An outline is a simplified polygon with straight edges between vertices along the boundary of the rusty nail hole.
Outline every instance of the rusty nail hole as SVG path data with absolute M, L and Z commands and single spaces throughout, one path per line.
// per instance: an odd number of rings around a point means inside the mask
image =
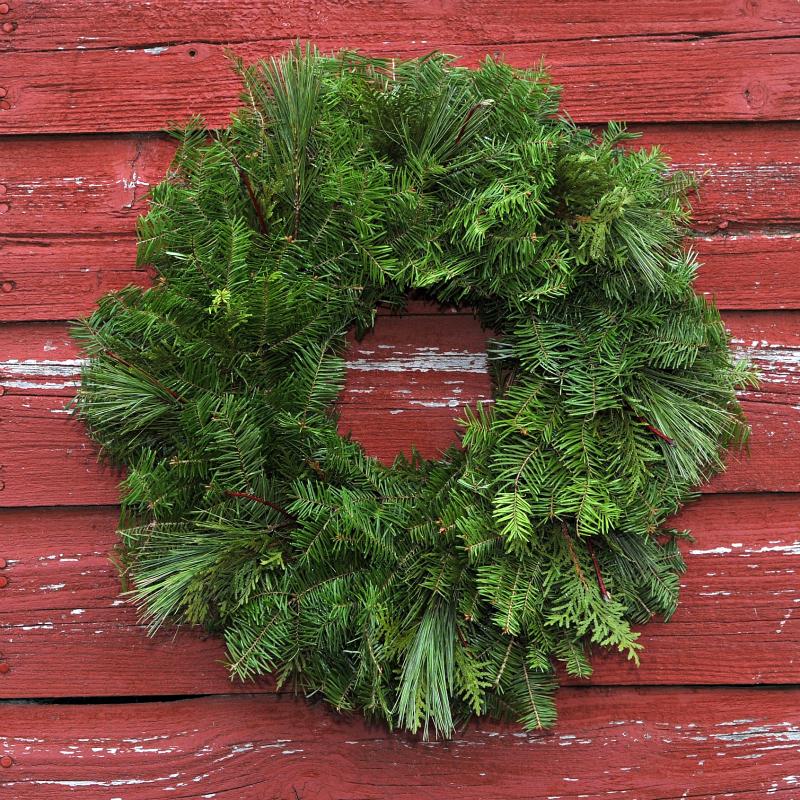
M 14 763 L 12 758 L 7 755 L 0 758 L 0 767 L 7 768 L 11 767 Z
M 8 663 L 6 662 L 0 662 L 0 674 L 6 674 L 10 671 L 10 667 Z
M 4 3 L 0 4 L 0 14 L 5 14 L 9 12 L 10 8 L 8 4 L 7 3 Z
M 6 213 L 9 209 L 10 208 L 9 204 L 5 203 L 0 203 L 0 213 Z
M 0 588 L 5 588 L 8 584 L 9 582 L 7 577 L 5 576 L 0 576 Z
M 11 33 L 17 28 L 17 24 L 14 22 L 7 22 L 2 25 L 3 30 L 7 33 Z
M 7 101 L 3 100 L 1 101 L 0 102 L 0 110 L 8 110 L 11 108 L 11 104 Z
M 197 51 L 196 50 L 192 48 L 193 49 L 189 49 L 188 53 L 189 57 L 193 58 L 196 57 L 197 53 Z
M 4 558 L 0 557 L 0 569 L 4 569 L 7 565 L 7 560 Z
M 15 283 L 12 281 L 4 281 L 0 287 L 4 293 L 10 293 L 15 287 Z

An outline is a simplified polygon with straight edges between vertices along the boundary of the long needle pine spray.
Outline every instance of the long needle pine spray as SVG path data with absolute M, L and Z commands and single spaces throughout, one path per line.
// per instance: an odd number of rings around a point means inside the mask
M 446 55 L 390 62 L 346 53 L 330 58 L 300 47 L 280 59 L 237 68 L 244 84 L 243 105 L 224 129 L 209 133 L 198 120 L 177 132 L 179 147 L 167 177 L 151 191 L 149 213 L 138 221 L 139 261 L 158 272 L 152 289 L 129 288 L 107 295 L 74 332 L 89 354 L 76 407 L 109 459 L 126 467 L 121 529 L 123 567 L 153 629 L 168 620 L 201 625 L 224 636 L 231 673 L 242 678 L 273 672 L 280 683 L 399 728 L 447 737 L 471 714 L 510 718 L 531 729 L 554 724 L 554 662 L 563 661 L 570 675 L 589 676 L 589 646 L 614 646 L 636 661 L 640 646 L 630 624 L 674 613 L 683 563 L 676 543 L 679 533 L 662 527 L 698 485 L 723 468 L 722 452 L 748 435 L 733 390 L 754 380 L 746 364 L 733 362 L 718 311 L 692 290 L 695 256 L 684 248 L 691 180 L 668 169 L 660 151 L 622 148 L 632 135 L 613 123 L 599 137 L 558 115 L 558 93 L 543 70 L 520 71 L 488 59 L 476 70 L 455 67 Z M 411 291 L 441 303 L 470 306 L 496 335 L 488 350 L 495 402 L 464 414 L 462 440 L 437 460 L 403 459 L 384 467 L 338 431 L 333 407 L 343 385 L 345 333 L 370 329 L 378 305 L 400 310 Z

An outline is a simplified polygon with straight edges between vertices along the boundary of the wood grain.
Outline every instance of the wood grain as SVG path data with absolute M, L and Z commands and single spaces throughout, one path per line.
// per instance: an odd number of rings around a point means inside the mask
M 36 51 L 65 49 L 151 48 L 159 43 L 203 41 L 220 44 L 279 38 L 324 38 L 335 32 L 346 34 L 353 47 L 374 39 L 401 39 L 435 36 L 459 41 L 483 43 L 541 41 L 569 36 L 583 39 L 649 35 L 719 36 L 725 33 L 781 35 L 800 23 L 800 11 L 792 0 L 768 0 L 742 4 L 725 0 L 656 0 L 647 4 L 631 4 L 625 0 L 605 0 L 602 9 L 589 0 L 542 0 L 535 5 L 521 0 L 495 0 L 490 5 L 472 0 L 401 0 L 388 4 L 377 4 L 364 0 L 350 0 L 345 4 L 331 0 L 292 0 L 280 3 L 255 0 L 197 0 L 181 3 L 124 4 L 103 0 L 93 3 L 91 17 L 78 13 L 70 0 L 50 0 L 45 4 L 20 1 L 15 4 L 10 17 L 19 24 L 15 35 L 3 43 L 8 51 Z
M 117 509 L 109 508 L 13 509 L 0 510 L 0 556 L 8 561 L 1 573 L 9 582 L 0 592 L 0 661 L 10 670 L 0 675 L 0 696 L 7 698 L 200 694 L 273 690 L 268 679 L 258 683 L 230 681 L 224 668 L 222 643 L 197 631 L 167 628 L 151 639 L 139 623 L 137 610 L 120 595 L 120 580 L 111 559 L 116 540 Z M 593 685 L 646 684 L 783 684 L 800 682 L 800 608 L 796 605 L 800 587 L 800 495 L 746 495 L 705 497 L 682 512 L 673 524 L 692 531 L 696 543 L 681 545 L 689 567 L 682 581 L 681 605 L 670 623 L 654 621 L 641 628 L 644 651 L 639 669 L 618 654 L 595 653 Z
M 493 42 L 486 34 L 459 35 L 461 21 L 442 35 L 420 33 L 411 19 L 404 35 L 393 38 L 381 33 L 358 41 L 333 29 L 315 40 L 324 52 L 357 46 L 364 54 L 409 57 L 440 49 L 458 56 L 460 65 L 474 66 L 488 54 L 520 67 L 535 65 L 543 58 L 556 83 L 564 86 L 562 107 L 578 122 L 603 122 L 613 118 L 634 121 L 788 120 L 797 118 L 800 107 L 800 75 L 795 68 L 798 52 L 796 23 L 782 27 L 778 33 L 659 34 L 574 37 L 565 27 L 544 39 L 521 42 Z M 0 71 L 6 75 L 0 133 L 23 134 L 47 130 L 51 133 L 153 131 L 200 114 L 212 128 L 225 125 L 238 100 L 240 86 L 227 61 L 225 47 L 199 38 L 187 43 L 165 43 L 146 48 L 72 49 L 33 52 L 12 50 L 0 55 Z M 294 42 L 293 36 L 234 43 L 232 50 L 247 62 L 282 53 Z
M 488 401 L 491 392 L 486 371 L 485 334 L 470 314 L 417 314 L 404 317 L 382 316 L 374 332 L 350 346 L 346 386 L 341 399 L 340 430 L 361 441 L 367 453 L 390 463 L 398 452 L 409 452 L 413 443 L 425 457 L 435 457 L 458 437 L 457 417 L 465 404 Z M 97 451 L 66 407 L 80 376 L 81 357 L 62 324 L 18 324 L 0 325 L 0 351 L 7 354 L 0 366 L 0 383 L 5 393 L 0 399 L 0 462 L 3 466 L 0 506 L 31 506 L 112 504 L 117 502 L 118 472 L 97 462 Z M 727 470 L 703 489 L 708 492 L 766 491 L 800 491 L 800 461 L 795 457 L 800 441 L 800 319 L 797 312 L 731 312 L 729 323 L 741 354 L 751 356 L 765 378 L 759 391 L 742 393 L 744 408 L 753 430 L 750 453 L 730 453 Z
M 0 173 L 5 211 L 0 216 L 0 234 L 14 236 L 92 233 L 133 235 L 135 218 L 145 209 L 143 199 L 149 187 L 162 179 L 174 151 L 173 140 L 159 135 L 102 136 L 26 137 L 4 139 Z M 631 128 L 643 135 L 629 144 L 632 149 L 657 145 L 669 156 L 674 167 L 695 173 L 701 183 L 694 205 L 694 222 L 697 229 L 706 232 L 722 229 L 798 225 L 800 217 L 796 196 L 800 193 L 800 154 L 796 145 L 800 134 L 800 123 L 777 123 L 756 126 L 738 123 L 691 125 L 640 125 Z
M 797 795 L 800 730 L 798 689 L 693 689 L 683 687 L 658 689 L 564 690 L 559 694 L 560 723 L 554 731 L 524 734 L 516 728 L 483 722 L 471 725 L 450 742 L 424 743 L 346 718 L 295 699 L 266 696 L 219 697 L 130 705 L 9 705 L 4 710 L 1 743 L 12 763 L 0 776 L 0 786 L 17 800 L 61 800 L 69 796 L 145 800 L 163 796 L 228 800 L 415 800 L 438 797 L 468 800 L 542 800 L 614 797 L 642 800 L 733 797 L 744 800 L 773 796 L 789 800 Z
M 773 235 L 763 234 L 700 237 L 694 240 L 701 264 L 695 286 L 696 290 L 713 299 L 720 309 L 800 309 L 800 232 Z
M 146 271 L 135 266 L 136 243 L 131 235 L 119 234 L 54 235 L 34 234 L 0 239 L 0 322 L 71 319 L 90 313 L 101 295 L 129 284 L 148 286 L 150 279 Z M 800 309 L 800 233 L 782 234 L 741 234 L 702 236 L 692 240 L 701 261 L 696 290 L 715 300 L 721 309 Z

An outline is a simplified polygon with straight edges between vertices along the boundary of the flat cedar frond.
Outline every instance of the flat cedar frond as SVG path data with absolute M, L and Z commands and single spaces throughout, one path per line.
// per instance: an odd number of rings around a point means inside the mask
M 108 295 L 73 331 L 89 357 L 75 406 L 110 459 L 125 467 L 120 561 L 151 629 L 171 621 L 202 625 L 225 638 L 231 672 L 243 679 L 274 672 L 278 682 L 399 728 L 447 737 L 472 714 L 508 717 L 531 729 L 554 725 L 555 661 L 562 661 L 571 675 L 589 676 L 589 645 L 618 648 L 637 660 L 640 646 L 630 626 L 676 610 L 682 560 L 674 532 L 659 536 L 665 522 L 723 462 L 724 448 L 745 443 L 748 431 L 734 390 L 755 380 L 749 366 L 730 357 L 728 334 L 715 307 L 694 293 L 695 255 L 683 247 L 693 177 L 673 172 L 660 149 L 634 149 L 624 125 L 613 123 L 599 136 L 557 114 L 559 96 L 543 69 L 518 70 L 490 58 L 471 71 L 442 53 L 411 60 L 376 59 L 350 52 L 327 57 L 300 45 L 279 58 L 235 67 L 243 82 L 242 105 L 225 129 L 209 133 L 198 118 L 175 133 L 179 147 L 168 173 L 151 191 L 149 212 L 138 221 L 138 261 L 157 272 L 152 288 L 129 287 Z M 495 334 L 488 352 L 496 402 L 464 412 L 462 445 L 431 461 L 414 454 L 385 467 L 337 432 L 334 404 L 343 386 L 345 333 L 370 329 L 379 305 L 401 309 L 412 291 L 438 302 L 469 305 Z

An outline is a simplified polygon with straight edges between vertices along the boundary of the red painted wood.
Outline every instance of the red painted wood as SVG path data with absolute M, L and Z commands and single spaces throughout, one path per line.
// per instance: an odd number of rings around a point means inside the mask
M 0 217 L 0 235 L 75 233 L 133 234 L 135 217 L 145 209 L 141 201 L 150 186 L 162 179 L 174 151 L 173 141 L 163 136 L 103 136 L 40 137 L 13 137 L 4 142 L 0 179 L 5 188 L 2 202 L 9 207 Z M 727 223 L 737 226 L 796 225 L 800 217 L 795 197 L 800 191 L 800 156 L 796 145 L 800 132 L 799 123 L 776 123 L 758 126 L 733 123 L 694 125 L 640 125 L 631 127 L 644 135 L 630 144 L 633 148 L 659 145 L 676 167 L 696 173 L 700 179 L 700 193 L 694 204 L 695 227 L 709 231 Z
M 394 3 L 377 5 L 366 0 L 351 0 L 346 5 L 330 0 L 297 0 L 279 8 L 253 0 L 195 0 L 179 4 L 127 5 L 105 1 L 93 4 L 91 20 L 77 12 L 70 0 L 49 0 L 48 4 L 17 3 L 12 17 L 20 24 L 16 36 L 7 39 L 8 50 L 33 51 L 64 49 L 151 48 L 154 43 L 195 41 L 201 32 L 203 41 L 226 44 L 254 39 L 328 37 L 333 32 L 345 32 L 353 46 L 372 39 L 392 39 L 435 35 L 469 43 L 546 41 L 569 33 L 580 38 L 625 36 L 668 35 L 720 36 L 724 33 L 756 33 L 783 34 L 787 26 L 800 24 L 800 13 L 792 0 L 766 0 L 744 6 L 724 0 L 683 0 L 679 3 L 662 0 L 634 6 L 624 0 L 606 0 L 602 9 L 588 0 L 543 0 L 534 5 L 518 0 L 496 0 L 490 5 L 472 0 L 430 2 L 426 0 L 398 0 Z
M 718 306 L 724 309 L 800 309 L 800 233 L 768 235 L 761 234 L 702 237 L 694 241 L 701 263 L 695 286 L 697 291 L 715 299 Z
M 88 314 L 94 308 L 97 298 L 110 291 L 133 283 L 146 286 L 150 282 L 145 270 L 135 267 L 136 242 L 131 236 L 102 234 L 81 236 L 59 235 L 54 237 L 24 234 L 20 237 L 0 238 L 0 321 L 70 319 Z
M 89 314 L 94 307 L 97 298 L 108 291 L 133 283 L 146 286 L 150 282 L 146 272 L 135 267 L 135 240 L 123 234 L 89 235 L 28 235 L 0 240 L 0 322 L 28 320 L 62 320 Z M 701 263 L 696 284 L 697 290 L 715 299 L 719 307 L 726 309 L 800 309 L 800 234 L 771 235 L 751 234 L 700 237 L 694 241 Z
M 173 151 L 172 143 L 160 137 L 78 137 L 43 139 L 22 137 L 5 142 L 0 184 L 5 188 L 0 217 L 0 320 L 59 319 L 89 312 L 98 295 L 131 282 L 146 283 L 146 276 L 135 267 L 134 225 L 136 216 L 144 210 L 143 195 L 163 175 Z M 680 168 L 709 173 L 703 180 L 700 199 L 695 205 L 695 225 L 703 232 L 730 223 L 729 231 L 760 225 L 774 226 L 798 223 L 797 205 L 792 198 L 800 191 L 800 162 L 796 154 L 797 127 L 789 124 L 777 124 L 766 127 L 736 125 L 680 126 L 644 126 L 643 144 L 660 143 Z M 740 233 L 733 235 L 702 236 L 695 241 L 702 261 L 698 289 L 716 297 L 722 307 L 773 308 L 800 306 L 800 282 L 797 277 L 798 234 Z
M 135 219 L 145 208 L 142 200 L 149 187 L 163 178 L 175 149 L 173 141 L 163 136 L 91 136 L 50 138 L 32 137 L 16 137 L 3 141 L 4 158 L 0 171 L 0 182 L 6 187 L 2 202 L 9 207 L 0 217 L 0 233 L 8 235 L 43 234 L 51 237 L 57 233 L 73 236 L 77 233 L 134 235 Z
M 580 122 L 600 122 L 612 119 L 638 121 L 795 120 L 800 109 L 800 77 L 796 68 L 796 24 L 788 25 L 778 34 L 736 33 L 698 37 L 694 34 L 575 37 L 565 28 L 546 40 L 500 43 L 478 30 L 462 42 L 466 9 L 458 24 L 442 35 L 428 34 L 411 19 L 404 35 L 396 38 L 382 34 L 354 42 L 350 19 L 347 34 L 334 29 L 316 40 L 324 52 L 357 45 L 363 52 L 375 55 L 408 57 L 439 49 L 461 57 L 460 63 L 472 67 L 490 53 L 515 66 L 532 66 L 544 58 L 555 82 L 564 86 L 563 108 Z M 152 131 L 201 113 L 211 126 L 225 125 L 239 95 L 239 84 L 228 65 L 223 46 L 206 42 L 201 36 L 191 42 L 163 45 L 153 48 L 74 49 L 39 52 L 10 51 L 0 55 L 0 71 L 9 76 L 0 132 L 22 134 L 45 130 L 59 132 Z M 247 61 L 279 54 L 292 45 L 293 37 L 236 43 L 232 50 Z
M 390 462 L 399 451 L 408 452 L 412 442 L 425 457 L 435 457 L 456 438 L 458 414 L 463 404 L 485 401 L 491 393 L 484 365 L 485 334 L 470 314 L 403 317 L 382 316 L 376 331 L 351 347 L 340 425 L 342 432 L 352 431 L 369 454 Z M 79 423 L 64 410 L 79 378 L 80 355 L 61 324 L 14 324 L 0 327 L 0 352 L 8 353 L 0 368 L 0 383 L 6 390 L 0 401 L 0 464 L 4 464 L 0 506 L 115 504 L 117 498 L 118 473 L 96 462 L 96 451 Z M 795 312 L 732 314 L 731 323 L 743 354 L 751 351 L 765 378 L 760 391 L 743 394 L 745 410 L 753 430 L 750 454 L 731 453 L 728 471 L 715 479 L 704 491 L 797 491 L 800 487 L 800 463 L 795 456 L 800 437 L 798 316 Z
M 0 675 L 0 696 L 13 698 L 196 693 L 271 690 L 270 683 L 230 682 L 222 663 L 222 643 L 195 631 L 166 629 L 151 639 L 137 622 L 137 610 L 120 596 L 119 577 L 111 561 L 117 517 L 115 508 L 0 510 L 0 556 L 8 562 L 2 572 L 9 584 L 0 591 L 0 663 L 8 664 L 9 672 Z M 672 684 L 795 683 L 800 681 L 800 609 L 795 601 L 800 593 L 800 495 L 706 496 L 683 512 L 674 525 L 691 530 L 697 542 L 683 546 L 687 562 L 679 610 L 669 623 L 652 622 L 642 628 L 643 657 L 639 669 L 617 654 L 596 654 L 593 684 Z
M 220 693 L 270 687 L 268 682 L 251 683 L 231 682 L 223 663 L 224 648 L 221 642 L 196 631 L 168 629 L 151 638 L 138 622 L 138 610 L 120 595 L 121 585 L 113 559 L 118 514 L 116 508 L 90 508 L 84 509 L 4 511 L 0 519 L 0 554 L 8 563 L 2 574 L 8 578 L 0 606 L 0 662 L 8 665 L 10 671 L 0 676 L 0 694 L 4 697 Z
M 619 797 L 640 800 L 735 797 L 748 800 L 776 795 L 787 800 L 797 796 L 800 743 L 800 692 L 796 689 L 674 689 L 563 690 L 559 696 L 560 724 L 554 731 L 524 734 L 514 727 L 483 723 L 471 725 L 451 742 L 421 743 L 292 699 L 263 696 L 220 697 L 122 706 L 6 706 L 0 741 L 14 764 L 0 774 L 0 786 L 16 800 L 62 800 L 66 797 L 141 800 L 170 795 L 184 799 L 264 800 L 298 798 L 305 800 L 416 800 L 433 797 L 485 800 Z
M 469 314 L 420 315 L 402 318 L 382 316 L 376 331 L 351 347 L 345 392 L 342 398 L 340 428 L 363 443 L 367 452 L 389 463 L 399 451 L 408 452 L 413 442 L 425 457 L 435 457 L 458 437 L 456 420 L 464 404 L 488 400 L 490 389 L 485 369 L 485 334 Z M 4 464 L 0 506 L 114 504 L 117 500 L 118 473 L 96 461 L 96 452 L 81 424 L 64 410 L 79 378 L 80 355 L 62 324 L 11 324 L 0 327 L 0 351 L 7 354 L 0 368 L 0 382 L 6 393 L 0 400 L 0 464 Z M 800 404 L 797 397 L 800 378 L 800 347 L 797 312 L 747 313 L 731 313 L 729 321 L 742 354 L 750 353 L 765 379 L 759 391 L 742 394 L 745 409 L 753 431 L 750 454 L 731 453 L 727 473 L 717 477 L 704 491 L 797 491 L 800 487 L 800 462 L 795 456 L 800 437 Z
M 741 223 L 749 226 L 797 224 L 798 220 L 797 205 L 791 198 L 800 191 L 800 160 L 796 146 L 799 126 L 785 123 L 767 125 L 737 124 L 663 125 L 631 126 L 643 133 L 642 138 L 632 141 L 631 147 L 658 145 L 671 158 L 673 167 L 693 172 L 699 180 L 699 192 L 693 203 L 696 228 L 709 230 Z

